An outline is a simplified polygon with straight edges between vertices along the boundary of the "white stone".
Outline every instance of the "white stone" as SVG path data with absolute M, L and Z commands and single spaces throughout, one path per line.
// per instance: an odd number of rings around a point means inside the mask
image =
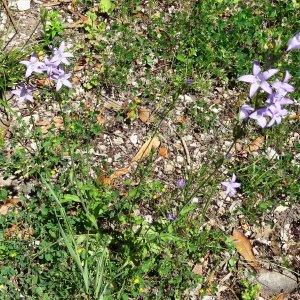
M 124 141 L 121 137 L 117 137 L 113 140 L 114 144 L 118 145 L 122 145 L 124 142 Z
M 278 160 L 279 158 L 279 156 L 277 152 L 273 149 L 269 147 L 266 149 L 266 152 L 268 159 L 273 160 L 273 159 Z
M 184 157 L 183 157 L 179 155 L 178 155 L 176 159 L 177 162 L 179 163 L 183 163 L 184 161 Z
M 25 11 L 30 9 L 30 2 L 32 1 L 28 0 L 18 0 L 16 4 L 19 11 Z
M 136 145 L 138 141 L 138 139 L 137 134 L 132 134 L 129 138 L 129 139 L 134 146 L 136 146 Z
M 172 174 L 174 170 L 174 166 L 172 164 L 168 163 L 167 162 L 164 166 L 164 173 L 168 174 Z

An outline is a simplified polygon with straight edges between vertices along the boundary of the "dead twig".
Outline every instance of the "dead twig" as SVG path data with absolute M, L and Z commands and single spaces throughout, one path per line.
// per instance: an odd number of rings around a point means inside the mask
M 2 0 L 2 3 L 7 14 L 14 28 L 16 33 L 18 33 L 18 30 L 13 18 L 10 12 L 10 10 L 6 2 L 6 0 Z
M 180 137 L 181 142 L 183 146 L 186 157 L 187 163 L 189 165 L 191 165 L 191 160 L 188 148 L 186 143 L 184 137 Z

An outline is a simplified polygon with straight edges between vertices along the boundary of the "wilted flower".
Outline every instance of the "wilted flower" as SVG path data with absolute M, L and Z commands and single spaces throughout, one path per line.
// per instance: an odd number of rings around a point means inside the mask
M 44 72 L 43 71 L 42 68 L 44 67 L 44 63 L 40 62 L 36 56 L 34 55 L 32 55 L 29 60 L 30 61 L 21 61 L 20 63 L 25 65 L 27 68 L 25 75 L 25 77 L 29 77 L 33 72 L 40 73 Z
M 280 104 L 276 103 L 273 105 L 269 106 L 267 111 L 266 114 L 267 116 L 271 117 L 271 120 L 269 122 L 267 126 L 270 127 L 275 124 L 280 124 L 283 117 L 287 115 L 287 113 L 288 113 L 286 109 L 282 109 Z
M 239 82 L 240 81 L 251 83 L 249 95 L 251 98 L 255 95 L 259 88 L 263 89 L 263 90 L 269 94 L 273 93 L 272 92 L 272 89 L 270 85 L 267 81 L 270 77 L 277 73 L 279 71 L 276 69 L 270 69 L 266 71 L 262 72 L 261 69 L 260 64 L 256 61 L 254 61 L 253 66 L 253 75 L 244 75 L 238 78 Z
M 239 117 L 240 120 L 244 120 L 249 118 L 250 114 L 252 114 L 253 113 L 255 109 L 250 106 L 251 105 L 245 104 L 243 105 L 242 106 L 240 110 Z
M 230 181 L 226 181 L 221 183 L 226 189 L 226 196 L 229 195 L 231 197 L 235 195 L 237 191 L 235 190 L 241 186 L 241 184 L 237 182 L 236 181 L 236 176 L 237 175 L 233 174 L 231 179 Z
M 68 65 L 71 63 L 66 59 L 73 56 L 71 53 L 67 52 L 65 52 L 65 42 L 62 42 L 59 47 L 60 48 L 54 48 L 53 52 L 53 56 L 50 61 L 54 64 L 58 66 L 58 65 L 62 63 Z
M 288 41 L 288 46 L 287 51 L 288 51 L 296 49 L 300 49 L 300 32 L 298 33 L 292 38 Z
M 181 178 L 183 179 L 179 179 L 177 182 L 177 187 L 182 188 L 184 188 L 186 184 L 186 183 L 185 179 Z
M 33 88 L 32 86 L 28 86 L 23 83 L 22 83 L 15 89 L 10 92 L 18 97 L 18 103 L 19 105 L 25 102 L 26 100 L 32 102 L 34 101 L 32 96 Z

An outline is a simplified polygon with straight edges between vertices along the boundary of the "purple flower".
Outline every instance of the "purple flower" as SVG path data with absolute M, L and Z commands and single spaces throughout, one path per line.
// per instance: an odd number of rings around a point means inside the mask
M 281 94 L 279 94 L 275 92 L 273 92 L 273 93 L 269 95 L 266 101 L 267 103 L 272 105 L 275 104 L 285 105 L 294 104 L 294 101 L 286 97 Z
M 257 124 L 261 127 L 264 128 L 266 126 L 267 122 L 266 118 L 265 118 L 267 110 L 267 108 L 261 108 L 257 110 L 250 115 L 249 118 L 256 120 Z
M 34 55 L 32 55 L 29 60 L 30 61 L 21 61 L 20 63 L 25 65 L 27 68 L 25 75 L 26 78 L 30 76 L 33 72 L 40 73 L 42 73 L 42 68 L 44 67 L 44 63 L 40 62 L 36 56 Z
M 52 62 L 47 58 L 45 58 L 44 62 L 44 66 L 42 67 L 42 71 L 45 71 L 50 78 L 54 75 L 59 75 L 60 71 L 60 70 L 57 65 Z
M 71 88 L 72 88 L 72 85 L 70 81 L 68 80 L 71 76 L 71 74 L 69 74 L 65 73 L 62 69 L 58 69 L 58 74 L 55 74 L 50 78 L 56 81 L 56 91 L 59 91 L 63 85 L 68 87 Z
M 186 186 L 186 182 L 185 179 L 181 178 L 183 179 L 179 179 L 177 182 L 177 187 L 182 188 L 184 188 Z
M 292 38 L 288 41 L 288 47 L 286 51 L 288 51 L 296 49 L 300 49 L 300 32 L 298 33 Z
M 276 91 L 279 94 L 283 96 L 287 95 L 286 94 L 294 91 L 294 87 L 292 85 L 288 84 L 288 82 L 291 78 L 292 77 L 291 75 L 287 70 L 285 76 L 285 77 L 283 81 L 276 80 L 272 85 L 272 86 Z
M 251 98 L 255 95 L 259 88 L 263 89 L 263 90 L 269 94 L 273 93 L 272 92 L 272 89 L 270 85 L 267 81 L 270 77 L 277 73 L 279 71 L 276 69 L 270 69 L 266 71 L 262 72 L 261 69 L 260 64 L 256 61 L 254 61 L 253 66 L 253 75 L 244 75 L 238 78 L 239 82 L 240 81 L 251 83 L 249 95 Z
M 174 221 L 176 218 L 173 213 L 168 213 L 167 215 L 167 219 L 170 221 Z
M 282 120 L 282 118 L 288 114 L 287 110 L 286 109 L 282 109 L 280 104 L 276 103 L 273 105 L 269 106 L 267 111 L 266 114 L 267 116 L 271 117 L 271 119 L 268 124 L 267 126 L 270 127 L 275 124 L 280 124 Z
M 32 96 L 33 88 L 32 86 L 28 86 L 23 83 L 22 83 L 16 88 L 10 92 L 18 97 L 18 105 L 22 104 L 23 103 L 27 101 L 25 100 L 32 102 L 34 101 Z
M 255 109 L 250 106 L 251 105 L 245 104 L 241 107 L 239 115 L 239 119 L 242 120 L 248 119 L 249 115 L 253 113 Z
M 235 190 L 241 186 L 241 184 L 237 182 L 236 181 L 236 176 L 237 175 L 233 174 L 231 179 L 230 181 L 226 181 L 221 183 L 226 189 L 226 196 L 230 195 L 229 196 L 231 197 L 235 195 L 237 191 Z
M 65 52 L 65 42 L 62 42 L 59 47 L 60 48 L 54 48 L 53 52 L 53 56 L 50 61 L 57 66 L 62 63 L 68 65 L 71 63 L 66 59 L 73 56 L 71 53 L 67 52 Z
M 193 83 L 193 79 L 189 78 L 187 79 L 186 80 L 186 84 L 188 85 L 192 85 Z

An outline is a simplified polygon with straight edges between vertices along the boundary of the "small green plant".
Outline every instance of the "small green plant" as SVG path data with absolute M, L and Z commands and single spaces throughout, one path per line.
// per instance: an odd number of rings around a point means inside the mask
M 244 289 L 241 296 L 243 300 L 256 300 L 259 295 L 260 289 L 259 285 L 255 284 L 251 284 L 248 280 L 242 280 L 241 283 Z
M 99 19 L 100 19 L 95 12 L 88 11 L 86 14 L 87 19 L 84 26 L 84 30 L 86 31 L 87 35 L 87 37 L 91 40 L 95 40 L 99 39 L 99 36 L 104 32 L 105 28 L 105 23 L 100 21 Z
M 61 17 L 58 11 L 55 10 L 51 11 L 43 10 L 41 16 L 43 27 L 44 40 L 47 45 L 52 43 L 54 39 L 62 34 L 64 28 L 63 25 Z

